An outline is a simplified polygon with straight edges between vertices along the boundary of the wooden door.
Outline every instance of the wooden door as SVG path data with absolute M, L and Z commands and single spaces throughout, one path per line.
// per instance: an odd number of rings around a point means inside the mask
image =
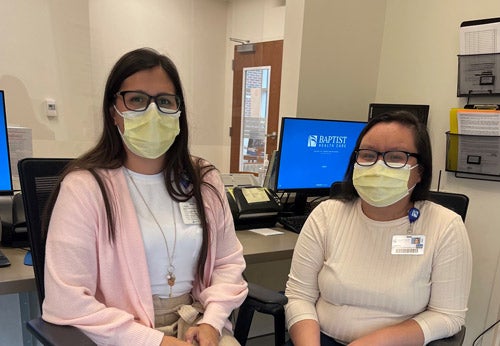
M 273 150 L 277 149 L 279 118 L 279 107 L 281 83 L 281 72 L 283 49 L 283 40 L 235 46 L 233 65 L 233 87 L 232 110 L 231 145 L 230 172 L 249 171 L 245 167 L 254 166 L 251 164 L 262 165 L 266 153 L 270 159 Z M 251 87 L 248 76 L 254 71 L 257 75 L 260 69 L 263 76 L 269 74 L 269 82 L 261 89 Z M 267 105 L 266 122 L 264 126 L 264 132 L 260 131 L 253 137 L 248 134 L 248 126 L 258 127 L 259 115 L 261 118 Z M 262 104 L 253 107 L 248 105 L 255 101 L 262 100 Z M 265 105 L 261 95 L 267 92 Z M 247 81 L 244 89 L 243 85 L 244 81 Z

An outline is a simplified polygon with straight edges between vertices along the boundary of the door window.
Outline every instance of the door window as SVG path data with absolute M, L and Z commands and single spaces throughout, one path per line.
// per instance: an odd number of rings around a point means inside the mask
M 245 171 L 258 172 L 263 165 L 266 151 L 266 140 L 268 116 L 269 96 L 269 85 L 271 70 L 271 66 L 260 66 L 262 67 L 243 68 L 241 130 L 240 154 L 239 171 Z

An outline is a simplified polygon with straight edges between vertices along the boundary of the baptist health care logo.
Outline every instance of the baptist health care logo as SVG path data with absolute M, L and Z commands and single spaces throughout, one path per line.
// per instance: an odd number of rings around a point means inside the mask
M 317 147 L 317 140 L 318 136 L 316 135 L 309 135 L 308 138 L 308 147 Z
M 317 147 L 326 148 L 345 148 L 347 143 L 347 136 L 334 136 L 314 135 L 308 135 L 308 142 L 307 146 L 315 148 Z

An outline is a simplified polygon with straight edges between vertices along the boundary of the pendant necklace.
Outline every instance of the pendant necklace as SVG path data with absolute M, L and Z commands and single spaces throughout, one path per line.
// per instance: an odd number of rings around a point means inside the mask
M 176 278 L 175 273 L 175 267 L 173 264 L 173 257 L 175 253 L 176 245 L 177 230 L 175 214 L 174 209 L 174 203 L 175 202 L 171 201 L 171 207 L 172 215 L 174 226 L 174 242 L 172 252 L 171 252 L 165 235 L 163 229 L 153 213 L 151 209 L 147 203 L 144 197 L 138 188 L 132 176 L 126 167 L 125 170 L 135 188 L 142 200 L 147 209 L 158 227 L 163 238 L 165 243 L 169 264 L 167 270 L 166 280 L 169 287 L 169 298 L 172 297 L 172 287 L 174 286 Z

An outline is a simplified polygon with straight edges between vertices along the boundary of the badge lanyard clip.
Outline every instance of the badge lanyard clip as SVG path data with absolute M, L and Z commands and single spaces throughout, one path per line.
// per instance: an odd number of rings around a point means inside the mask
M 415 221 L 419 218 L 420 214 L 420 213 L 419 209 L 413 207 L 408 211 L 409 227 L 407 231 L 407 234 L 412 234 L 413 232 L 413 225 Z

